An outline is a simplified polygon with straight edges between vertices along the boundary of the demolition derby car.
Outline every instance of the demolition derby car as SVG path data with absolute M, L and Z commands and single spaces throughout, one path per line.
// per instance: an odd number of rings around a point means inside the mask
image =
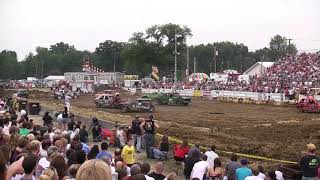
M 143 96 L 143 98 L 147 98 L 153 101 L 154 102 L 158 103 L 160 105 L 172 105 L 185 106 L 192 102 L 190 97 L 184 97 L 182 96 L 178 93 L 162 93 L 160 94 L 151 94 Z
M 312 96 L 308 96 L 307 98 L 302 98 L 297 104 L 297 108 L 303 112 L 310 113 L 319 113 L 320 111 L 320 105 L 318 101 Z
M 122 112 L 148 112 L 153 113 L 155 110 L 155 108 L 150 99 L 144 98 L 138 98 L 138 99 L 122 107 Z
M 79 91 L 73 92 L 69 92 L 69 91 L 67 92 L 63 90 L 58 90 L 60 91 L 57 91 L 53 93 L 53 97 L 56 99 L 64 99 L 67 93 L 72 99 L 74 99 L 79 98 L 77 97 L 81 94 L 80 93 Z
M 110 94 L 101 94 L 96 98 L 95 98 L 94 102 L 96 106 L 96 107 L 100 107 L 116 109 L 120 109 L 127 104 L 128 104 L 128 102 L 121 100 L 119 96 L 118 95 Z

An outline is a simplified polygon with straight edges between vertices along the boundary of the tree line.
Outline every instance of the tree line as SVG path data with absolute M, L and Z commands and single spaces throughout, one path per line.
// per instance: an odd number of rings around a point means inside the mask
M 289 53 L 296 54 L 297 50 L 295 44 L 291 43 L 289 44 L 287 38 L 279 35 L 276 35 L 270 39 L 269 46 L 249 53 L 248 47 L 241 43 L 234 43 L 229 41 L 187 46 L 186 40 L 192 36 L 192 32 L 189 27 L 171 23 L 161 25 L 154 25 L 141 32 L 135 32 L 127 42 L 120 42 L 109 40 L 100 43 L 93 52 L 77 50 L 74 46 L 64 42 L 57 43 L 48 47 L 36 47 L 36 54 L 30 53 L 21 61 L 18 61 L 16 52 L 8 50 L 3 50 L 0 54 L 0 79 L 24 79 L 27 77 L 31 77 L 43 78 L 49 75 L 62 75 L 66 72 L 70 72 L 81 71 L 83 57 L 89 56 L 93 65 L 107 72 L 113 71 L 122 72 L 126 74 L 138 74 L 141 78 L 150 74 L 152 65 L 157 66 L 159 70 L 160 76 L 173 76 L 174 66 L 174 56 L 175 42 L 177 46 L 178 75 L 181 79 L 185 74 L 187 64 L 187 48 L 189 51 L 189 56 L 190 72 L 193 73 L 193 61 L 196 60 L 196 71 L 208 73 L 215 71 L 213 58 L 214 57 L 214 46 L 218 52 L 216 59 L 216 70 L 219 71 L 227 69 L 233 69 L 242 72 L 258 61 L 275 61 Z

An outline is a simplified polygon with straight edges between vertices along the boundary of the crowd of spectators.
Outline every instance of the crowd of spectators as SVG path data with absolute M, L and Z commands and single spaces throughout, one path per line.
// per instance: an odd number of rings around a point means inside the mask
M 249 83 L 242 81 L 237 80 L 233 78 L 229 78 L 226 82 L 222 81 L 217 82 L 212 81 L 202 82 L 178 82 L 176 86 L 171 82 L 165 83 L 161 81 L 148 83 L 142 83 L 142 87 L 145 88 L 159 89 L 162 88 L 170 89 L 174 87 L 179 90 L 184 89 L 192 89 L 215 90 L 223 90 L 240 91 L 257 92 L 280 93 L 296 92 L 298 93 L 305 94 L 312 88 L 316 88 L 320 86 L 320 53 L 302 53 L 297 55 L 288 55 L 282 58 L 277 61 L 261 75 L 260 74 L 250 77 Z

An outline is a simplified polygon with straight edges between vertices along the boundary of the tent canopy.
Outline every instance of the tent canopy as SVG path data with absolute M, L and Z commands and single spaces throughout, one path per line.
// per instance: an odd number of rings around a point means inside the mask
M 63 76 L 49 76 L 43 79 L 47 80 L 65 80 L 65 77 Z

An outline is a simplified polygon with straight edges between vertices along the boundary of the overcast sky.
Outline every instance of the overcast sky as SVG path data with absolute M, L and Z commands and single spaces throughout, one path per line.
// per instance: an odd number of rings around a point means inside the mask
M 98 44 L 106 40 L 127 41 L 133 32 L 142 31 L 154 24 L 176 23 L 190 27 L 194 36 L 187 41 L 189 45 L 194 44 L 209 43 L 219 41 L 229 41 L 243 43 L 248 46 L 250 51 L 268 46 L 269 39 L 276 33 L 293 39 L 299 50 L 309 50 L 320 49 L 320 0 L 194 0 L 0 0 L 0 50 L 7 49 L 16 51 L 20 61 L 30 52 L 34 52 L 36 46 L 48 47 L 52 44 L 63 41 L 75 46 L 77 49 L 93 51 Z

